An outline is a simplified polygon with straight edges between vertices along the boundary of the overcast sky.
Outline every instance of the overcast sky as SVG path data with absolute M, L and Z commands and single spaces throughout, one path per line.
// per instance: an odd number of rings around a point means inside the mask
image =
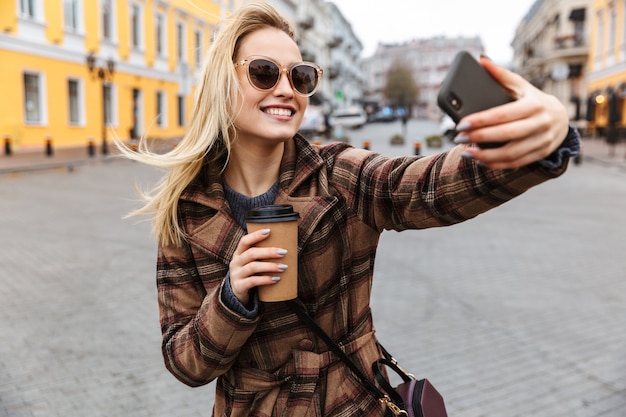
M 387 0 L 371 2 L 362 0 L 332 0 L 351 24 L 354 31 L 364 46 L 363 57 L 372 56 L 379 41 L 384 43 L 397 42 L 443 35 L 448 37 L 480 35 L 487 55 L 494 61 L 501 64 L 509 63 L 512 58 L 512 49 L 510 45 L 515 33 L 515 29 L 536 0 Z

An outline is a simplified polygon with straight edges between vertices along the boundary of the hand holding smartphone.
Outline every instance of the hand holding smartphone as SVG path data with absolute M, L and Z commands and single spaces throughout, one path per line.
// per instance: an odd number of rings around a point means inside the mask
M 480 64 L 471 54 L 465 51 L 461 51 L 455 57 L 439 91 L 437 100 L 440 108 L 451 117 L 456 124 L 466 115 L 511 102 L 515 100 Z M 502 142 L 478 145 L 484 148 L 501 146 Z

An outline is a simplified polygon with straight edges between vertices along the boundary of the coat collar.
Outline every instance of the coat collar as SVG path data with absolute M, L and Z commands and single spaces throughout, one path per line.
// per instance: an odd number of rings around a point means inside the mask
M 299 228 L 299 246 L 306 242 L 316 225 L 326 211 L 336 203 L 336 198 L 328 195 L 328 184 L 308 180 L 318 176 L 325 163 L 317 149 L 298 133 L 293 139 L 286 142 L 279 175 L 279 190 L 276 199 L 276 204 L 291 204 L 297 212 L 302 213 Z M 188 203 L 200 205 L 210 209 L 214 213 L 200 224 L 185 224 L 188 239 L 190 243 L 218 256 L 226 262 L 232 255 L 238 242 L 245 233 L 244 229 L 239 226 L 233 218 L 225 196 L 221 180 L 220 166 L 204 165 L 200 174 L 181 194 L 183 218 Z M 311 192 L 300 193 L 298 188 L 304 188 Z M 308 190 L 314 183 L 317 190 Z

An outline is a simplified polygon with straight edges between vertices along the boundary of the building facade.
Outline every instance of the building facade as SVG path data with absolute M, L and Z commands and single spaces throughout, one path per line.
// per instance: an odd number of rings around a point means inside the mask
M 327 110 L 348 107 L 355 105 L 361 105 L 363 97 L 363 74 L 361 63 L 362 44 L 353 31 L 351 25 L 334 3 L 323 0 L 304 0 L 298 1 L 280 0 L 268 0 L 274 6 L 293 23 L 296 32 L 297 42 L 300 48 L 304 60 L 315 62 L 323 68 L 324 74 L 318 90 L 312 100 L 316 105 L 323 104 Z
M 513 69 L 540 89 L 557 97 L 567 107 L 570 120 L 581 128 L 585 126 L 585 75 L 587 71 L 587 62 L 590 50 L 590 28 L 589 20 L 591 0 L 537 0 L 517 27 L 513 43 Z
M 587 106 L 587 119 L 591 133 L 604 136 L 610 144 L 626 138 L 626 107 L 624 103 L 626 96 L 626 0 L 594 0 L 592 5 L 591 22 L 591 47 L 587 63 L 588 71 L 586 76 Z
M 0 104 L 0 133 L 12 151 L 44 148 L 50 141 L 55 147 L 80 146 L 95 142 L 104 152 L 113 135 L 126 140 L 142 137 L 161 139 L 178 139 L 184 134 L 193 102 L 193 93 L 205 53 L 223 18 L 247 1 L 237 0 L 203 1 L 201 10 L 194 2 L 179 0 L 3 0 L 0 4 L 0 88 L 5 99 Z M 320 98 L 332 108 L 360 102 L 362 98 L 362 77 L 359 62 L 362 48 L 349 23 L 332 3 L 322 0 L 268 0 L 293 23 L 303 58 L 317 62 L 325 71 L 319 91 Z
M 0 132 L 15 151 L 39 148 L 50 142 L 59 147 L 84 145 L 91 141 L 102 145 L 105 153 L 107 143 L 114 134 L 125 140 L 142 136 L 165 139 L 182 137 L 191 108 L 194 85 L 206 51 L 222 16 L 239 5 L 236 1 L 204 2 L 202 11 L 186 0 L 7 0 L 1 2 L 0 19 L 0 81 L 4 99 L 0 104 Z
M 478 37 L 457 37 L 451 38 L 442 36 L 426 39 L 416 39 L 402 43 L 390 44 L 379 43 L 375 52 L 372 56 L 364 59 L 363 68 L 366 85 L 364 96 L 365 101 L 376 107 L 384 106 L 389 104 L 384 95 L 384 90 L 387 80 L 387 75 L 393 66 L 402 65 L 411 69 L 418 89 L 418 98 L 412 109 L 412 116 L 437 120 L 443 115 L 437 104 L 437 95 L 441 84 L 450 67 L 455 55 L 462 50 L 466 50 L 477 58 L 484 50 L 482 40 Z

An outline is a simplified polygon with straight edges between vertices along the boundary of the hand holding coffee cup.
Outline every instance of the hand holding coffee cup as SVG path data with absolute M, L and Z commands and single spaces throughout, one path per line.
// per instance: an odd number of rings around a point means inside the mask
M 256 244 L 257 247 L 274 247 L 287 249 L 287 253 L 281 261 L 289 267 L 285 270 L 277 274 L 281 279 L 274 284 L 258 286 L 259 301 L 272 302 L 291 300 L 297 297 L 297 287 L 298 261 L 297 257 L 298 239 L 298 231 L 297 222 L 299 215 L 291 205 L 271 205 L 254 208 L 246 216 L 246 224 L 249 233 L 264 229 L 271 229 L 270 234 L 268 238 Z M 273 263 L 276 260 L 264 260 Z

